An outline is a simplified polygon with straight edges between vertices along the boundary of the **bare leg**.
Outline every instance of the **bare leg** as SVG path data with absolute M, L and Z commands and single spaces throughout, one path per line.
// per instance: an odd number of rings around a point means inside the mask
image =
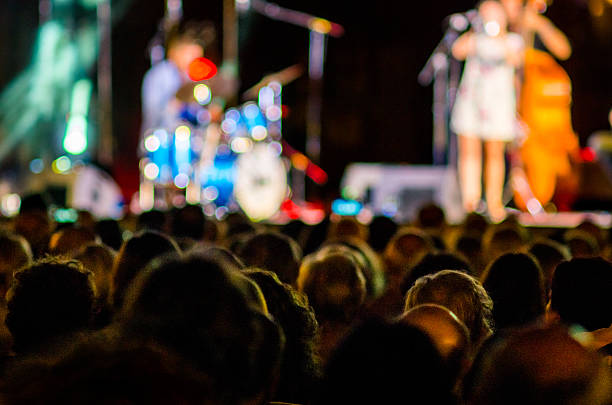
M 505 212 L 502 200 L 505 171 L 505 162 L 504 158 L 505 144 L 503 141 L 485 141 L 485 192 L 488 210 L 491 217 L 494 221 L 498 221 L 504 218 Z
M 482 152 L 482 147 L 480 139 L 470 136 L 458 135 L 458 148 L 459 152 L 458 167 L 459 177 L 462 196 L 463 206 L 466 212 L 471 212 L 476 209 L 481 197 Z

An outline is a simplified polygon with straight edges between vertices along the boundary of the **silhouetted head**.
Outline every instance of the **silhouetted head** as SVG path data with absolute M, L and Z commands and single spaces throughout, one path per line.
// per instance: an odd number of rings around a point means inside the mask
M 173 240 L 163 234 L 153 231 L 145 231 L 124 242 L 119 252 L 115 258 L 112 280 L 111 290 L 113 307 L 117 310 L 121 306 L 125 292 L 129 285 L 140 271 L 154 258 L 166 254 L 180 252 L 179 248 Z
M 563 237 L 565 244 L 569 247 L 572 257 L 577 258 L 582 258 L 595 257 L 599 255 L 600 250 L 598 242 L 595 236 L 585 230 L 571 229 L 564 233 Z
M 492 314 L 493 304 L 491 299 L 478 280 L 467 274 L 454 270 L 444 270 L 434 274 L 424 276 L 418 279 L 408 292 L 406 296 L 405 309 L 407 311 L 420 304 L 432 303 L 442 305 L 454 313 L 468 328 L 473 346 L 477 348 L 493 331 L 493 321 Z
M 377 252 L 383 252 L 385 249 L 388 243 L 398 230 L 398 224 L 393 219 L 386 216 L 375 216 L 369 224 L 368 241 L 369 245 Z
M 92 341 L 80 342 L 52 355 L 23 360 L 11 365 L 7 378 L 3 380 L 0 390 L 0 402 L 9 405 L 42 404 L 83 404 L 102 405 L 106 404 L 153 405 L 177 404 L 188 405 L 222 405 L 211 380 L 208 376 L 194 369 L 188 361 L 172 353 L 167 349 L 157 345 L 140 345 L 122 342 L 111 342 L 99 339 L 92 339 Z
M 168 257 L 154 261 L 135 281 L 126 297 L 124 308 L 120 318 L 128 335 L 153 340 L 169 347 L 184 357 L 189 358 L 198 369 L 211 377 L 217 392 L 228 401 L 236 403 L 268 394 L 273 382 L 276 378 L 282 352 L 283 338 L 280 328 L 273 322 L 255 305 L 244 281 L 245 277 L 229 262 L 220 257 L 212 257 L 201 254 L 192 254 L 184 257 Z
M 536 320 L 544 314 L 545 304 L 545 292 L 542 272 L 535 258 L 530 255 L 522 253 L 509 253 L 501 256 L 494 260 L 484 272 L 481 279 L 484 287 L 493 301 L 493 316 L 496 328 L 499 329 L 524 325 Z
M 392 324 L 372 319 L 355 328 L 341 343 L 333 353 L 326 367 L 320 397 L 316 404 L 376 404 L 409 403 L 452 404 L 450 394 L 452 383 L 448 377 L 441 358 L 436 348 L 426 334 L 418 329 L 401 323 Z
M 95 232 L 100 238 L 103 243 L 115 250 L 119 250 L 123 242 L 123 233 L 121 228 L 117 220 L 109 219 L 99 220 L 95 225 Z
M 441 355 L 449 372 L 451 378 L 458 379 L 466 367 L 471 348 L 469 333 L 468 329 L 459 319 L 455 314 L 445 307 L 435 304 L 422 304 L 414 307 L 403 314 L 397 321 L 416 327 L 424 332 L 429 336 Z
M 347 254 L 337 252 L 333 253 L 307 256 L 303 261 L 297 283 L 298 290 L 307 295 L 319 322 L 327 321 L 348 322 L 353 320 L 364 303 L 366 296 L 366 281 L 359 264 L 354 258 Z
M 295 285 L 298 275 L 299 268 L 302 257 L 302 252 L 297 242 L 285 235 L 273 232 L 264 232 L 253 235 L 246 239 L 244 243 L 238 251 L 238 256 L 249 266 L 259 267 L 273 272 L 277 274 L 280 280 L 291 285 Z
M 383 254 L 384 260 L 387 266 L 389 272 L 403 272 L 412 267 L 424 256 L 428 253 L 434 251 L 434 244 L 430 236 L 418 229 L 413 228 L 400 230 L 389 242 Z
M 65 261 L 57 259 L 43 259 L 15 273 L 13 283 L 7 294 L 8 313 L 5 322 L 13 337 L 15 351 L 19 353 L 37 351 L 55 340 L 88 327 L 92 318 L 95 299 L 95 288 L 91 273 L 83 269 L 82 265 L 76 261 Z
M 49 243 L 49 252 L 53 255 L 59 255 L 70 258 L 77 254 L 80 249 L 85 245 L 98 242 L 98 237 L 92 230 L 82 227 L 71 227 L 65 227 L 57 231 L 52 234 Z
M 275 274 L 269 271 L 252 268 L 247 270 L 243 273 L 256 282 L 261 288 L 267 303 L 269 312 L 282 328 L 285 335 L 285 346 L 278 385 L 274 399 L 296 403 L 309 403 L 312 396 L 315 383 L 319 377 L 320 372 L 317 357 L 315 353 L 315 341 L 318 331 L 318 324 L 316 320 L 314 311 L 308 303 L 307 297 L 289 285 L 281 282 Z
M 597 353 L 587 350 L 571 337 L 567 330 L 558 326 L 527 328 L 516 332 L 494 344 L 485 353 L 479 369 L 476 373 L 476 382 L 474 396 L 470 402 L 476 405 L 513 405 L 517 404 L 534 405 L 548 404 L 565 405 L 600 405 L 609 404 L 612 393 L 612 381 L 609 368 L 605 366 L 602 359 Z
M 565 324 L 578 324 L 589 330 L 609 327 L 612 323 L 612 293 L 612 263 L 600 258 L 576 258 L 558 265 L 553 276 L 550 297 L 550 309 L 554 310 Z
M 202 240 L 204 234 L 205 220 L 205 216 L 201 206 L 199 205 L 187 205 L 171 212 L 171 232 L 174 237 L 179 238 L 188 238 L 197 241 Z
M 555 241 L 547 239 L 542 239 L 533 243 L 527 251 L 536 258 L 541 267 L 543 273 L 546 291 L 546 298 L 548 295 L 554 271 L 558 264 L 571 258 L 571 255 L 567 247 Z

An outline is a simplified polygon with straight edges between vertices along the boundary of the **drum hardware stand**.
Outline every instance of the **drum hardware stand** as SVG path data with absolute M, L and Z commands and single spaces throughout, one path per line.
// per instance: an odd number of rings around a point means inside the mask
M 310 33 L 309 50 L 309 91 L 307 103 L 306 130 L 306 153 L 317 165 L 320 161 L 321 141 L 321 113 L 323 76 L 327 36 L 338 37 L 343 36 L 344 28 L 340 25 L 319 17 L 281 7 L 263 0 L 237 0 L 242 10 L 251 9 L 271 19 L 303 27 L 308 28 Z M 292 176 L 292 187 L 294 199 L 299 202 L 305 201 L 305 173 L 296 169 Z

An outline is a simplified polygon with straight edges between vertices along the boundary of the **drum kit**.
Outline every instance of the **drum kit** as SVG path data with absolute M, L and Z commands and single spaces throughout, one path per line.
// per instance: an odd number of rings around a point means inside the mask
M 266 220 L 275 215 L 290 193 L 287 178 L 290 165 L 282 154 L 282 86 L 294 80 L 301 75 L 301 67 L 293 66 L 266 77 L 243 94 L 250 100 L 238 106 L 225 109 L 214 98 L 214 82 L 205 81 L 191 83 L 177 91 L 176 98 L 184 105 L 172 128 L 154 128 L 147 131 L 142 138 L 141 145 L 139 205 L 142 210 L 179 206 L 186 203 L 202 205 L 206 214 L 220 218 L 229 212 L 241 210 L 254 221 Z

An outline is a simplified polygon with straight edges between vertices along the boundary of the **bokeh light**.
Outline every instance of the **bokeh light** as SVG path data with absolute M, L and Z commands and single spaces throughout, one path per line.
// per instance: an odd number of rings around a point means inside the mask
M 198 81 L 206 80 L 212 78 L 217 72 L 217 68 L 215 64 L 211 61 L 203 57 L 194 59 L 189 65 L 188 68 L 188 75 L 190 79 L 197 82 Z

